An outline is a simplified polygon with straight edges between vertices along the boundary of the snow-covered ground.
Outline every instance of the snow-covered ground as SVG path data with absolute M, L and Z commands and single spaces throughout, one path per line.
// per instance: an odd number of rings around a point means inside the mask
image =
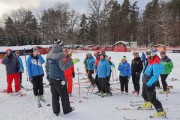
M 107 55 L 112 57 L 112 61 L 115 63 L 116 68 L 113 73 L 111 80 L 112 86 L 111 84 L 113 96 L 111 97 L 106 97 L 102 98 L 94 94 L 91 94 L 91 89 L 89 94 L 87 96 L 87 84 L 83 82 L 88 79 L 81 79 L 86 77 L 85 74 L 78 74 L 81 82 L 80 93 L 80 99 L 78 92 L 78 85 L 74 84 L 73 91 L 73 96 L 75 96 L 70 98 L 71 102 L 72 100 L 71 106 L 75 107 L 76 110 L 69 114 L 65 115 L 61 112 L 60 116 L 55 116 L 52 111 L 52 107 L 45 106 L 38 108 L 32 91 L 21 91 L 27 95 L 23 97 L 17 96 L 11 96 L 4 93 L 0 93 L 0 120 L 123 120 L 123 116 L 129 118 L 133 118 L 137 120 L 144 120 L 154 113 L 155 110 L 117 110 L 116 107 L 121 108 L 130 108 L 130 101 L 141 101 L 143 100 L 141 96 L 132 95 L 133 87 L 131 79 L 129 85 L 129 95 L 122 95 L 118 94 L 120 85 L 115 79 L 118 78 L 119 73 L 117 69 L 119 63 L 122 57 L 122 56 L 126 55 L 129 63 L 130 61 L 130 64 L 133 57 L 132 53 L 127 53 L 107 52 Z M 167 98 L 165 94 L 159 94 L 159 90 L 157 90 L 157 95 L 158 99 L 162 102 L 163 107 L 167 110 L 167 117 L 172 120 L 180 119 L 180 114 L 179 116 L 180 108 L 180 93 L 169 94 Z M 169 85 L 173 85 L 175 87 L 170 91 L 175 92 L 180 92 L 180 80 L 176 81 L 170 81 L 169 78 L 176 78 L 180 79 L 179 76 L 180 62 L 180 54 L 168 53 L 168 55 L 174 63 L 174 68 L 172 72 L 168 77 L 167 81 Z M 76 74 L 79 67 L 80 73 L 84 73 L 84 68 L 83 61 L 85 57 L 85 52 L 81 52 L 73 54 L 73 58 L 80 58 L 80 62 L 75 65 Z M 2 65 L 0 65 L 0 91 L 6 89 L 6 82 L 5 67 Z M 32 88 L 32 86 L 27 80 L 26 72 L 23 75 L 23 85 L 27 88 Z M 50 104 L 51 102 L 51 94 L 49 88 L 44 88 L 45 92 L 45 97 Z M 78 83 L 77 82 L 78 76 L 77 73 L 73 83 Z M 48 83 L 45 76 L 44 78 L 44 83 Z M 82 100 L 82 104 L 78 102 L 77 99 Z M 83 96 L 87 97 L 89 99 L 84 99 Z M 24 62 L 25 57 L 22 57 Z M 94 92 L 98 89 L 94 89 L 93 93 Z M 43 57 L 46 58 L 46 56 Z

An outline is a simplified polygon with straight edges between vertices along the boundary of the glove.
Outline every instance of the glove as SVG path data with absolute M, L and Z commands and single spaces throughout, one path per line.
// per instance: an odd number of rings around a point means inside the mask
M 72 60 L 72 63 L 75 64 L 81 61 L 77 58 L 76 58 Z
M 152 85 L 148 80 L 147 85 L 149 87 L 153 86 Z
M 73 71 L 72 75 L 73 79 L 75 77 L 75 73 Z

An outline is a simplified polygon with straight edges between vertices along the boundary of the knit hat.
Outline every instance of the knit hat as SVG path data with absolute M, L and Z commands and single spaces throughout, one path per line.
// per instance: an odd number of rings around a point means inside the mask
M 126 56 L 123 56 L 121 60 L 126 60 Z
M 59 44 L 61 47 L 63 45 L 63 41 L 59 39 L 55 39 L 54 43 L 57 44 Z
M 89 52 L 87 52 L 86 55 L 93 55 Z
M 157 55 L 156 52 L 157 51 L 153 49 L 152 51 L 151 49 L 151 56 L 153 56 Z
M 36 51 L 40 49 L 38 47 L 34 47 L 33 50 L 34 53 Z
M 12 53 L 12 49 L 8 48 L 8 50 L 7 48 L 5 52 L 8 54 Z

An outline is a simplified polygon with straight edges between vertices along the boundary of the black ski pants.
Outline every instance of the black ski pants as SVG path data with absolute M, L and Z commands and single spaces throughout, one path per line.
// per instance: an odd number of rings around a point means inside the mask
M 92 85 L 96 84 L 95 83 L 95 81 L 93 77 L 92 78 L 92 74 L 95 72 L 93 70 L 89 70 L 88 73 L 88 77 Z
M 140 89 L 140 74 L 133 73 L 132 75 L 132 79 L 134 87 L 134 90 L 139 93 Z
M 149 87 L 144 83 L 143 82 L 142 93 L 142 97 L 143 97 L 145 101 L 150 102 L 151 102 L 157 111 L 158 112 L 164 111 L 163 110 L 163 108 L 161 103 L 156 97 L 155 84 L 154 84 L 150 87 Z
M 109 93 L 110 93 L 110 89 L 108 79 L 106 78 L 99 78 L 100 84 L 100 85 L 102 88 L 101 87 L 102 92 Z
M 163 90 L 166 91 L 167 89 L 168 84 L 167 84 L 166 80 L 168 76 L 168 74 L 161 74 L 160 77 L 161 77 L 161 81 L 163 86 Z
M 32 78 L 33 90 L 35 96 L 39 95 L 43 95 L 43 75 L 39 75 L 41 76 L 35 76 Z
M 72 108 L 70 106 L 69 98 L 67 90 L 67 83 L 64 85 L 61 84 L 61 81 L 63 80 L 55 80 L 50 78 L 49 80 L 50 80 L 51 91 L 52 95 L 52 106 L 54 114 L 59 114 L 60 112 L 60 107 L 59 98 L 61 98 L 62 107 L 64 115 L 65 114 L 66 114 L 72 111 Z
M 22 72 L 19 72 L 19 82 L 21 86 L 22 80 Z
M 97 85 L 98 91 L 102 91 L 101 90 L 102 87 L 98 78 L 98 75 L 96 75 L 95 78 L 95 84 Z
M 125 90 L 128 94 L 128 85 L 129 79 L 128 81 L 128 76 L 120 76 L 119 78 L 120 82 L 121 92 L 124 92 L 124 87 L 125 89 Z

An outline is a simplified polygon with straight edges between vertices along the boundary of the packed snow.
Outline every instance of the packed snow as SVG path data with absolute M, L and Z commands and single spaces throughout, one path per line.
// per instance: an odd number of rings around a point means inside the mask
M 0 120 L 123 120 L 125 117 L 129 119 L 144 120 L 151 115 L 155 113 L 155 110 L 117 110 L 116 107 L 120 108 L 137 108 L 130 106 L 130 101 L 143 101 L 142 95 L 137 96 L 132 94 L 133 89 L 133 85 L 131 79 L 129 83 L 129 94 L 125 95 L 117 94 L 121 91 L 119 90 L 120 86 L 118 78 L 119 74 L 117 68 L 122 56 L 127 56 L 128 63 L 131 63 L 133 57 L 132 53 L 108 52 L 107 53 L 108 56 L 111 56 L 112 61 L 115 65 L 115 69 L 112 70 L 113 74 L 111 77 L 111 85 L 113 96 L 107 97 L 102 98 L 93 93 L 97 91 L 96 87 L 92 92 L 91 88 L 87 96 L 87 87 L 90 83 L 85 83 L 87 80 L 84 70 L 83 62 L 85 57 L 85 52 L 79 52 L 73 54 L 72 58 L 79 58 L 80 62 L 75 65 L 76 76 L 74 80 L 73 93 L 73 97 L 70 97 L 70 101 L 72 101 L 71 106 L 75 107 L 75 111 L 65 116 L 61 110 L 60 116 L 55 116 L 52 111 L 52 107 L 45 106 L 44 103 L 42 108 L 38 108 L 35 98 L 32 91 L 26 91 L 22 90 L 23 93 L 26 93 L 26 96 L 21 97 L 19 96 L 12 96 L 8 94 L 0 92 Z M 180 60 L 180 54 L 176 53 L 166 53 L 172 60 L 174 64 L 174 68 L 172 72 L 168 77 L 167 81 L 169 85 L 173 85 L 175 87 L 170 91 L 174 92 L 166 96 L 166 94 L 159 94 L 159 90 L 157 90 L 157 98 L 161 101 L 163 106 L 167 113 L 167 117 L 171 120 L 176 120 L 180 119 L 179 110 L 180 112 L 180 80 L 179 76 Z M 5 66 L 1 64 L 0 67 L 0 91 L 6 89 L 6 77 Z M 31 82 L 27 81 L 27 76 L 25 71 L 23 76 L 23 80 L 22 85 L 27 88 L 32 88 Z M 47 102 L 51 104 L 51 95 L 50 88 L 44 88 L 45 93 L 44 95 L 47 101 Z M 79 68 L 80 74 L 79 73 L 80 89 L 80 98 L 79 97 L 79 88 L 77 83 L 78 79 L 77 68 Z M 44 83 L 48 84 L 45 74 L 44 79 Z M 171 81 L 170 78 L 177 78 L 177 81 Z M 25 66 L 25 57 L 22 57 L 24 64 Z M 42 56 L 45 58 L 47 56 Z M 78 101 L 81 100 L 82 102 Z

